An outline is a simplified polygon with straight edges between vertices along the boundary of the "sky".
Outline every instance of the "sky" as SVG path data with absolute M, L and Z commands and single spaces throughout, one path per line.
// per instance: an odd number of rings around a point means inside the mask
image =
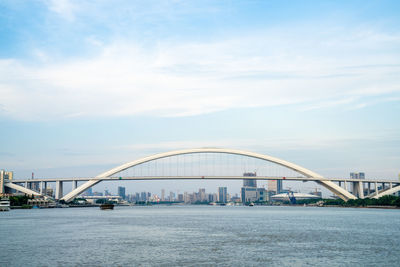
M 117 165 L 149 155 L 183 148 L 216 147 L 243 149 L 273 156 L 298 164 L 328 177 L 348 177 L 350 172 L 364 171 L 367 178 L 397 179 L 400 172 L 400 1 L 394 1 L 162 1 L 79 1 L 57 0 L 15 1 L 1 0 L 0 6 L 0 168 L 14 171 L 16 178 L 27 178 L 34 172 L 36 177 L 79 177 L 94 176 Z M 177 183 L 131 182 L 126 184 L 128 193 L 140 190 L 159 191 L 161 187 L 173 190 L 195 190 L 199 187 L 206 187 L 208 191 L 215 191 L 218 185 L 230 186 L 238 192 L 240 184 L 227 181 L 202 183 L 181 181 Z M 109 185 L 109 189 L 116 192 L 116 185 Z

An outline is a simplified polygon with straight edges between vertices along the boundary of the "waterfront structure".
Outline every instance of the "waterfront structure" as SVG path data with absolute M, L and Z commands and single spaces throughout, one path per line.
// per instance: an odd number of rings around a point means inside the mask
M 223 175 L 203 176 L 205 175 L 181 176 L 177 175 L 171 176 L 138 176 L 121 177 L 118 174 L 127 169 L 149 162 L 155 161 L 160 159 L 189 154 L 214 153 L 226 154 L 243 156 L 261 160 L 276 164 L 293 171 L 298 174 L 290 177 L 264 176 L 258 176 L 257 180 L 273 180 L 306 181 L 313 181 L 323 186 L 345 201 L 352 199 L 363 198 L 367 197 L 374 198 L 378 198 L 387 195 L 391 195 L 400 191 L 400 181 L 379 180 L 332 178 L 326 178 L 319 174 L 300 166 L 281 159 L 270 156 L 252 152 L 232 149 L 210 148 L 200 148 L 198 149 L 190 149 L 167 152 L 146 157 L 118 166 L 95 177 L 81 178 L 66 178 L 36 179 L 4 180 L 3 186 L 9 188 L 14 189 L 29 195 L 43 195 L 42 188 L 49 182 L 56 182 L 56 191 L 55 198 L 67 202 L 71 201 L 89 188 L 105 180 L 113 181 L 122 180 L 159 180 L 182 179 L 219 179 L 242 180 L 246 178 L 242 176 Z M 64 195 L 63 192 L 63 182 L 72 182 L 72 191 Z M 29 189 L 28 184 L 39 183 L 41 184 L 39 192 Z M 354 184 L 357 188 L 357 195 L 348 191 L 348 184 Z M 368 186 L 367 194 L 364 193 L 363 186 L 366 182 Z M 78 181 L 87 181 L 78 186 Z M 372 189 L 368 187 L 374 185 Z
M 316 199 L 321 199 L 321 197 L 317 195 L 311 194 L 297 193 L 293 193 L 293 197 L 297 200 Z M 282 193 L 280 194 L 279 194 L 271 196 L 271 200 L 278 201 L 290 201 L 289 193 Z
M 227 187 L 219 187 L 218 190 L 218 202 L 221 203 L 227 203 Z

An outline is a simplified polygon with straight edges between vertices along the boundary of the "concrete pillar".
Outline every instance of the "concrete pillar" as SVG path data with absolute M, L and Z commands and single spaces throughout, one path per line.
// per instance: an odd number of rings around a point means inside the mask
M 73 190 L 77 188 L 78 181 L 77 180 L 73 180 L 72 183 L 72 190 Z
M 369 197 L 370 193 L 370 188 L 371 184 L 372 183 L 368 182 L 368 190 L 367 194 Z
M 352 185 L 352 191 L 353 195 L 357 196 L 358 194 L 358 186 L 357 182 L 353 182 L 351 183 Z
M 375 195 L 378 195 L 379 191 L 378 193 L 378 185 L 376 181 L 375 184 Z
M 27 188 L 28 188 L 28 185 L 27 180 L 24 184 L 24 187 Z
M 389 183 L 389 188 L 392 189 L 392 182 Z
M 364 199 L 364 186 L 362 181 L 361 181 L 359 182 L 358 183 L 358 196 L 360 199 Z
M 344 181 L 344 188 L 347 192 L 348 190 L 347 183 L 348 182 Z
M 59 200 L 60 199 L 63 197 L 63 182 L 61 181 L 57 181 L 56 184 L 56 190 L 55 199 Z
M 40 181 L 39 193 L 42 195 L 43 195 L 43 181 Z
M 44 195 L 47 195 L 47 182 L 44 182 Z

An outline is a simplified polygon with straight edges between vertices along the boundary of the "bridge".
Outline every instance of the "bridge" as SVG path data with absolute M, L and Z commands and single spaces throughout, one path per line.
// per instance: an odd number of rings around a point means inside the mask
M 360 198 L 379 198 L 383 196 L 393 194 L 400 191 L 400 181 L 380 179 L 361 179 L 327 178 L 310 170 L 290 162 L 270 156 L 241 150 L 216 148 L 198 148 L 173 151 L 154 155 L 146 157 L 126 163 L 93 177 L 59 178 L 4 180 L 4 186 L 31 195 L 45 196 L 43 188 L 47 188 L 47 183 L 56 183 L 55 199 L 69 202 L 91 187 L 103 181 L 140 180 L 177 180 L 182 179 L 186 180 L 201 179 L 214 180 L 218 179 L 229 180 L 242 180 L 247 179 L 301 181 L 305 182 L 312 181 L 321 185 L 345 201 Z M 72 189 L 68 194 L 63 195 L 63 184 L 67 182 L 72 182 Z M 243 173 L 250 170 L 258 172 L 256 177 L 243 176 Z M 34 190 L 34 185 L 38 185 L 39 190 Z

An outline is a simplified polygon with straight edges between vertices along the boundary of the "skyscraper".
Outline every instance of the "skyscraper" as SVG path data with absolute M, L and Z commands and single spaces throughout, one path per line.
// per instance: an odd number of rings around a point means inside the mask
M 165 201 L 165 189 L 162 189 L 161 192 L 161 201 Z
M 218 190 L 218 198 L 219 196 L 218 202 L 223 203 L 227 203 L 227 187 L 219 187 Z
M 255 179 L 244 179 L 243 182 L 243 187 L 257 187 L 257 180 Z M 256 173 L 248 172 L 243 174 L 244 177 L 256 177 Z
M 257 180 L 255 179 L 243 179 L 243 186 L 241 189 L 241 200 L 243 204 L 257 201 Z M 244 173 L 243 176 L 248 177 L 256 177 L 256 173 L 247 172 L 249 173 Z
M 277 194 L 281 193 L 283 187 L 282 184 L 282 180 L 269 180 L 268 183 L 268 191 L 273 191 Z
M 118 196 L 119 196 L 123 199 L 125 200 L 126 196 L 125 191 L 125 187 L 119 186 L 118 189 Z

